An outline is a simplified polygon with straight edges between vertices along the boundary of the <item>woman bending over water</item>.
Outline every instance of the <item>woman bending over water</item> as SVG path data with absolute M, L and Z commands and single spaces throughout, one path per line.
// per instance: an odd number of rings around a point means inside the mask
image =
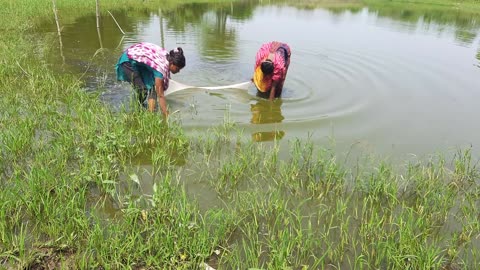
M 130 82 L 135 89 L 140 104 L 144 105 L 146 100 L 149 111 L 154 111 L 157 99 L 163 114 L 166 116 L 168 115 L 167 105 L 164 93 L 168 88 L 170 76 L 170 73 L 176 74 L 187 64 L 181 47 L 168 51 L 152 43 L 142 42 L 133 45 L 126 49 L 120 58 L 116 66 L 117 80 Z M 153 91 L 152 87 L 155 87 L 155 91 Z
M 253 81 L 258 90 L 257 95 L 264 98 L 268 98 L 272 100 L 277 97 L 280 97 L 282 93 L 284 83 L 290 62 L 291 51 L 289 46 L 284 43 L 273 41 L 262 45 L 256 55 L 256 59 L 254 71 Z

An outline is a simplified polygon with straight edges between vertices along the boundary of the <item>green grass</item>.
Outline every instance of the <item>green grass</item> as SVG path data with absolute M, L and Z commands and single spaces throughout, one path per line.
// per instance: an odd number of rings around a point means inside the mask
M 363 7 L 382 7 L 382 9 L 393 9 L 392 13 L 396 10 L 397 12 L 406 8 L 413 11 L 421 11 L 430 10 L 428 11 L 438 10 L 449 11 L 453 13 L 459 13 L 457 12 L 476 14 L 480 13 L 480 0 L 462 0 L 458 1 L 452 0 L 344 0 L 340 1 L 330 0 L 305 0 L 301 1 L 285 0 L 279 0 L 268 2 L 265 4 L 274 3 L 279 3 L 297 6 L 297 7 L 311 9 L 321 7 L 333 9 L 339 9 L 350 8 L 358 10 Z
M 362 0 L 366 3 L 388 3 L 386 2 L 401 4 L 401 3 L 429 5 L 434 6 L 438 5 L 439 6 L 451 6 L 460 9 L 464 8 L 467 9 L 470 7 L 476 7 L 476 5 L 480 3 L 479 2 L 478 0 L 462 0 L 458 1 L 450 0 L 390 0 L 386 1 L 380 0 Z
M 101 103 L 97 93 L 86 93 L 77 77 L 55 73 L 46 67 L 41 51 L 51 45 L 48 41 L 26 35 L 40 20 L 52 20 L 50 1 L 0 1 L 13 16 L 0 18 L 3 33 L 0 42 L 0 215 L 0 268 L 25 269 L 53 265 L 58 269 L 197 269 L 205 262 L 221 269 L 320 269 L 327 268 L 362 269 L 471 269 L 480 264 L 479 171 L 469 149 L 461 151 L 450 161 L 439 157 L 407 164 L 404 171 L 395 170 L 389 163 L 374 160 L 358 168 L 347 168 L 330 151 L 316 147 L 307 141 L 291 141 L 287 160 L 279 157 L 279 145 L 268 146 L 247 141 L 226 116 L 224 124 L 199 137 L 188 137 L 173 118 L 168 124 L 157 115 L 138 109 L 113 112 Z M 137 179 L 147 175 L 138 175 L 123 180 L 139 158 L 149 164 L 152 193 L 143 193 Z M 91 13 L 92 2 L 64 1 L 56 2 L 64 12 Z M 134 8 L 137 1 L 102 1 L 106 8 Z M 215 198 L 207 208 L 199 203 L 202 195 Z M 192 182 L 204 187 L 208 193 L 187 189 Z M 156 1 L 147 1 L 146 9 L 160 4 Z

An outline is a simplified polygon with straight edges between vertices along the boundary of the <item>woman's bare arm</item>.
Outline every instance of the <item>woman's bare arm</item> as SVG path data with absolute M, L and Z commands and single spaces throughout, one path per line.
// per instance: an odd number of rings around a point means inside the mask
M 278 83 L 276 81 L 272 81 L 272 84 L 269 97 L 269 100 L 274 100 L 276 91 L 276 88 Z
M 163 80 L 157 77 L 155 79 L 155 86 L 157 94 L 157 98 L 160 108 L 165 116 L 168 116 L 168 113 L 166 99 L 164 93 L 164 84 Z

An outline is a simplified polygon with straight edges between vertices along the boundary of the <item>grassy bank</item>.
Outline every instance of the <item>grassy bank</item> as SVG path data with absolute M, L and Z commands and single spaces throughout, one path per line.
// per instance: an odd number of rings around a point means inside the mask
M 51 1 L 25 1 L 0 1 L 11 16 L 1 16 L 0 70 L 0 269 L 205 269 L 204 262 L 219 269 L 472 269 L 480 263 L 480 192 L 479 171 L 468 150 L 462 151 L 451 161 L 438 157 L 422 162 L 406 164 L 406 172 L 398 173 L 389 165 L 375 160 L 353 169 L 344 167 L 332 154 L 307 142 L 292 141 L 288 160 L 279 160 L 278 147 L 269 147 L 244 140 L 229 122 L 198 138 L 189 138 L 178 123 L 163 121 L 161 117 L 141 110 L 112 112 L 99 101 L 98 93 L 82 91 L 82 82 L 75 76 L 57 74 L 49 70 L 42 57 L 42 51 L 52 44 L 28 34 L 38 21 L 52 20 Z M 140 155 L 147 162 L 152 183 L 152 193 L 143 193 L 141 189 L 142 176 L 130 173 Z M 59 9 L 79 15 L 93 12 L 95 6 L 89 1 L 57 1 Z M 105 8 L 136 8 L 137 1 L 113 1 L 101 1 Z M 210 208 L 200 209 L 198 202 L 202 196 L 211 196 Z M 210 193 L 200 193 L 184 188 L 192 182 Z M 146 1 L 148 7 L 157 8 L 159 1 Z

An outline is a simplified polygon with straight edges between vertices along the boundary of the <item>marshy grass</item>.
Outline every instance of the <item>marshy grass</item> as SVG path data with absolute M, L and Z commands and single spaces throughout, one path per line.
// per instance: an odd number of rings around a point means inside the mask
M 228 142 L 223 130 L 214 129 L 209 137 L 195 140 L 190 144 L 192 164 L 185 165 L 191 170 L 197 171 L 200 178 L 183 180 L 187 186 L 190 181 L 201 182 L 211 186 L 211 194 L 198 193 L 198 196 L 219 196 L 223 201 L 216 206 L 228 210 L 238 221 L 226 242 L 218 263 L 221 267 L 231 269 L 247 267 L 269 269 L 318 269 L 323 268 L 378 269 L 470 268 L 477 263 L 479 229 L 475 207 L 478 202 L 478 171 L 472 162 L 470 150 L 461 151 L 450 163 L 439 157 L 423 162 L 406 164 L 407 169 L 400 173 L 384 162 L 379 162 L 373 170 L 366 168 L 355 170 L 355 175 L 337 162 L 335 156 L 308 143 L 292 141 L 290 160 L 280 160 L 276 158 L 277 145 L 267 147 L 234 137 Z M 459 179 L 472 179 L 464 187 L 460 188 Z M 451 224 L 466 224 L 457 227 Z
M 58 269 L 205 269 L 204 262 L 218 269 L 472 269 L 480 263 L 480 193 L 479 170 L 470 150 L 461 150 L 451 161 L 439 156 L 406 164 L 403 171 L 383 161 L 370 162 L 367 167 L 349 168 L 330 151 L 301 140 L 291 140 L 288 158 L 280 159 L 280 144 L 261 144 L 248 141 L 226 115 L 224 124 L 200 136 L 186 136 L 179 123 L 131 106 L 115 112 L 100 102 L 98 93 L 84 91 L 81 82 L 75 76 L 56 74 L 46 66 L 39 48 L 51 45 L 6 30 L 0 42 L 0 169 L 0 269 L 31 269 L 51 266 Z M 1 19 L 7 29 L 31 29 L 27 19 L 36 11 L 46 18 L 52 14 L 48 1 L 7 1 L 4 6 L 18 16 L 13 20 Z M 127 177 L 139 158 L 151 168 L 146 173 Z M 143 193 L 139 184 L 149 174 L 152 193 Z M 58 6 L 78 8 L 86 3 L 58 0 Z M 200 203 L 203 195 L 215 198 L 207 208 Z M 203 192 L 189 189 L 191 183 L 202 184 Z M 111 1 L 102 1 L 107 5 L 117 6 Z
M 465 170 L 455 169 L 460 163 L 470 168 L 467 179 L 478 179 L 478 170 L 470 163 L 471 157 L 469 150 L 463 151 L 448 164 L 440 157 L 424 162 L 407 164 L 407 169 L 401 173 L 384 162 L 379 162 L 375 169 L 365 168 L 355 171 L 357 175 L 338 164 L 335 157 L 309 144 L 293 141 L 291 147 L 291 159 L 272 164 L 265 164 L 264 156 L 270 155 L 276 148 L 266 149 L 261 146 L 251 148 L 252 142 L 237 143 L 234 149 L 237 162 L 224 158 L 225 153 L 219 153 L 218 164 L 210 162 L 200 163 L 207 167 L 199 171 L 217 171 L 217 176 L 209 174 L 211 186 L 224 200 L 222 205 L 237 215 L 240 222 L 229 241 L 229 245 L 220 260 L 221 265 L 228 269 L 248 267 L 268 269 L 316 269 L 327 268 L 366 269 L 450 269 L 470 268 L 477 264 L 479 236 L 476 205 L 478 200 L 478 183 L 471 181 L 466 188 L 459 189 L 458 178 Z M 228 188 L 218 189 L 218 181 L 225 178 L 225 170 L 235 172 L 244 159 L 257 163 L 252 170 L 243 170 L 239 176 L 229 178 L 235 185 L 235 192 Z M 209 182 L 206 176 L 202 181 Z M 453 224 L 465 224 L 460 227 Z M 275 171 L 267 169 L 275 167 Z

